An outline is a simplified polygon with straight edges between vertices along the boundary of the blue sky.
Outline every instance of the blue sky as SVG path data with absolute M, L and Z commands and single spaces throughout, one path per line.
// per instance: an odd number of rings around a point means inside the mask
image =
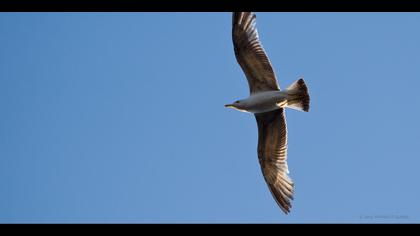
M 291 215 L 284 215 L 277 206 L 264 182 L 256 156 L 257 134 L 256 122 L 253 115 L 226 109 L 223 105 L 248 96 L 247 82 L 234 57 L 231 38 L 231 13 L 0 13 L 0 222 L 203 222 L 220 223 L 253 222 L 257 223 L 308 222 L 399 222 L 420 222 L 419 154 L 420 138 L 420 94 L 420 13 L 257 13 L 257 24 L 261 40 L 272 62 L 281 87 L 286 87 L 301 76 L 305 78 L 311 94 L 311 109 L 309 113 L 287 110 L 289 137 L 288 159 L 290 174 L 296 186 Z

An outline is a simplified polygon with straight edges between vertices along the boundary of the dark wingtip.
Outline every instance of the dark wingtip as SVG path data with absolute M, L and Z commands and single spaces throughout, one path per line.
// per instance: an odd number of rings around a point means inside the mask
M 286 196 L 284 192 L 282 192 L 282 190 L 277 188 L 273 185 L 269 184 L 270 191 L 272 194 L 276 202 L 279 207 L 286 215 L 290 212 L 291 207 L 292 209 L 291 200 L 293 200 L 293 195 L 291 196 Z

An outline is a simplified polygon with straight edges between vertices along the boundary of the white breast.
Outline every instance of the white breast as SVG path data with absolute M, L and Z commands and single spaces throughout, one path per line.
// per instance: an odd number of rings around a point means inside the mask
M 248 98 L 244 100 L 243 99 L 245 109 L 250 112 L 255 113 L 261 113 L 270 111 L 275 110 L 280 108 L 277 104 L 285 101 L 285 94 L 281 91 L 269 91 L 267 92 L 262 92 L 253 94 Z

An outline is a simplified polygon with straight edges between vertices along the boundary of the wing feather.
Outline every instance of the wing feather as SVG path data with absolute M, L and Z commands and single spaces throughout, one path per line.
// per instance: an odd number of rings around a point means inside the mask
M 233 12 L 233 22 L 232 35 L 235 55 L 237 60 L 245 74 L 250 88 L 250 93 L 256 93 L 262 91 L 280 90 L 276 77 L 269 59 L 260 41 L 256 27 L 256 15 L 251 12 Z
M 287 154 L 287 129 L 284 108 L 270 112 L 255 114 L 258 127 L 258 157 L 265 180 L 274 198 L 279 206 L 286 214 L 290 212 L 291 205 L 291 201 L 293 198 L 294 184 L 288 175 Z

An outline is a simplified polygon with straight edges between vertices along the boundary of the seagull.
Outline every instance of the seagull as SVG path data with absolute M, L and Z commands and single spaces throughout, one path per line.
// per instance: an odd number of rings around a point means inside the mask
M 253 113 L 256 119 L 258 130 L 258 146 L 257 153 L 263 176 L 273 197 L 282 211 L 286 214 L 290 213 L 291 203 L 293 199 L 294 189 L 294 183 L 288 175 L 289 173 L 287 162 L 287 129 L 285 115 L 285 108 L 291 108 L 296 110 L 308 112 L 309 108 L 310 99 L 307 86 L 302 78 L 293 83 L 286 89 L 280 90 L 276 77 L 269 59 L 259 39 L 256 27 L 256 15 L 251 12 L 234 12 L 232 19 L 233 26 L 232 31 L 233 44 L 235 56 L 247 79 L 251 96 L 245 99 L 236 101 L 234 103 L 225 105 L 225 107 L 235 109 L 244 112 Z

